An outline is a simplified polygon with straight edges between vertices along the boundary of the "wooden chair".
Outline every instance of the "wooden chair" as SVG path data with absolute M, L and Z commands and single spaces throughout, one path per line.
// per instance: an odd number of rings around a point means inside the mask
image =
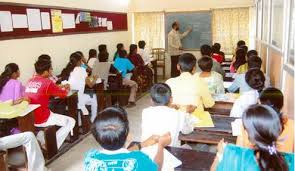
M 155 60 L 156 58 L 156 67 L 158 68 L 162 68 L 163 70 L 163 79 L 165 79 L 165 49 L 163 48 L 153 48 L 152 51 L 152 56 Z
M 27 171 L 28 165 L 25 148 L 22 146 L 19 147 L 10 149 L 7 150 L 7 166 L 9 171 Z

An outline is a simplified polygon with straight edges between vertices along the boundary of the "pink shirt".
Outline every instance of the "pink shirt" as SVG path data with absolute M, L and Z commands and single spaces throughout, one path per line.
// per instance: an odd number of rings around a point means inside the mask
M 0 101 L 5 102 L 3 101 L 12 100 L 16 100 L 22 97 L 23 97 L 24 93 L 24 87 L 20 81 L 19 80 L 11 79 L 5 84 L 5 85 L 2 90 L 0 94 Z

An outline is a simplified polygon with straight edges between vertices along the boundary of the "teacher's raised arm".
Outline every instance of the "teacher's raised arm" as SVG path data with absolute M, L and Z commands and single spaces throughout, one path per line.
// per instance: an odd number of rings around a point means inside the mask
M 180 73 L 177 69 L 177 65 L 179 57 L 182 53 L 183 48 L 182 46 L 181 39 L 182 39 L 189 34 L 192 30 L 193 29 L 189 27 L 184 33 L 180 33 L 179 30 L 180 25 L 178 21 L 176 21 L 172 23 L 172 29 L 168 34 L 168 51 L 171 57 L 171 77 L 176 77 L 180 75 Z

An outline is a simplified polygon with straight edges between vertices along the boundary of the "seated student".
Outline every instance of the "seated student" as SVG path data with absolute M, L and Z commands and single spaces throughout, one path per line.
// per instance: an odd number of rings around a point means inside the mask
M 233 82 L 229 88 L 228 87 L 228 91 L 233 93 L 239 90 L 239 94 L 240 92 L 241 94 L 250 90 L 251 90 L 251 87 L 246 83 L 245 76 L 247 74 L 237 74 Z M 247 63 L 248 67 L 249 70 L 255 68 L 260 69 L 262 64 L 262 61 L 260 57 L 256 56 L 252 56 L 252 57 L 248 59 Z
M 133 44 L 131 44 L 130 47 L 129 56 L 128 54 L 128 59 L 132 62 L 135 67 L 139 67 L 144 66 L 144 62 L 142 58 L 137 52 L 137 45 Z
M 235 56 L 235 60 L 233 61 L 232 62 L 230 66 L 230 72 L 232 73 L 236 73 L 241 74 L 246 72 L 247 71 L 246 54 L 245 50 L 242 48 L 238 48 L 240 49 L 237 49 Z
M 242 117 L 242 115 L 244 112 L 250 105 L 257 104 L 259 95 L 259 92 L 264 88 L 265 78 L 264 74 L 260 69 L 254 68 L 255 69 L 251 69 L 246 73 L 245 77 L 247 84 L 252 88 L 248 91 L 247 91 L 240 95 L 240 97 L 235 101 L 231 111 L 230 113 L 230 117 L 238 117 L 236 118 Z
M 5 66 L 5 69 L 0 76 L 0 102 L 4 102 L 9 100 L 13 100 L 14 102 L 21 101 L 21 100 L 23 97 L 24 93 L 24 89 L 25 89 L 21 82 L 18 80 L 17 80 L 20 75 L 20 71 L 18 65 L 14 63 L 10 63 Z
M 90 68 L 93 69 L 95 62 L 98 61 L 97 56 L 97 51 L 94 49 L 90 49 L 89 52 L 89 57 L 87 63 Z
M 103 44 L 102 44 L 98 46 L 99 54 L 99 56 L 107 56 L 108 58 L 109 54 L 107 49 L 107 45 Z
M 224 77 L 225 76 L 225 72 L 222 68 L 220 64 L 220 63 L 217 62 L 213 60 L 212 72 L 213 71 L 214 71 L 220 74 Z M 212 52 L 212 48 L 208 45 L 202 45 L 201 48 L 201 55 L 204 56 L 211 57 Z M 201 70 L 197 64 L 196 68 L 196 72 L 201 72 Z
M 127 52 L 124 50 L 121 51 L 119 51 L 119 57 L 117 57 L 114 63 L 114 67 L 122 74 L 123 80 L 123 85 L 127 85 L 127 86 L 131 87 L 131 90 L 129 98 L 129 103 L 127 107 L 133 107 L 137 104 L 135 104 L 136 94 L 138 88 L 138 84 L 135 81 L 131 80 L 132 73 L 129 73 L 133 71 L 135 67 L 134 66 L 127 57 Z
M 46 60 L 51 61 L 51 57 L 50 56 L 46 54 L 43 54 L 38 57 L 38 61 L 41 60 Z M 59 80 L 59 78 L 52 73 L 51 74 L 48 78 L 55 83 L 57 83 Z M 35 77 L 37 74 L 38 73 L 34 73 L 32 77 Z
M 179 61 L 177 65 L 177 69 L 181 72 L 181 75 L 177 77 L 168 79 L 165 84 L 168 84 L 172 91 L 172 104 L 175 105 L 180 106 L 181 108 L 185 107 L 186 108 L 196 107 L 198 111 L 204 111 L 204 107 L 208 108 L 213 106 L 215 102 L 211 95 L 207 85 L 203 80 L 196 78 L 193 74 L 195 70 L 196 66 L 196 60 L 195 56 L 189 53 L 184 53 L 186 54 L 181 55 L 179 59 Z
M 59 149 L 63 143 L 70 132 L 71 132 L 75 125 L 75 120 L 72 118 L 64 115 L 56 114 L 50 111 L 48 107 L 49 103 L 49 98 L 56 96 L 63 98 L 67 96 L 68 92 L 68 85 L 66 85 L 64 89 L 58 86 L 49 79 L 48 78 L 52 72 L 52 68 L 51 61 L 41 60 L 35 63 L 35 68 L 37 75 L 29 80 L 26 86 L 25 92 L 25 96 L 29 98 L 31 104 L 38 104 L 41 106 L 35 110 L 34 113 L 35 126 L 40 127 L 46 127 L 52 125 L 56 125 L 62 127 L 56 132 L 57 146 Z M 42 136 L 41 142 L 45 141 Z
M 279 136 L 283 129 L 280 119 L 276 111 L 274 111 L 271 107 L 264 105 L 252 105 L 247 109 L 243 115 L 242 121 L 251 142 L 254 146 L 254 149 L 245 148 L 230 144 L 225 144 L 222 140 L 218 146 L 218 152 L 210 170 L 213 171 L 239 171 L 243 170 L 260 171 L 281 171 L 294 170 L 294 153 L 282 153 L 278 151 L 278 147 L 276 143 L 279 141 Z
M 114 55 L 113 61 L 115 61 L 115 60 L 119 55 L 119 51 L 124 50 L 125 50 L 123 43 L 118 43 L 116 47 L 117 47 L 117 50 Z
M 224 94 L 225 92 L 225 90 L 223 84 L 223 76 L 218 73 L 214 71 L 211 71 L 213 65 L 213 61 L 212 58 L 208 57 L 205 56 L 198 60 L 198 65 L 202 72 L 199 72 L 195 73 L 195 76 L 205 81 L 208 85 L 209 90 L 211 94 Z
M 286 116 L 281 113 L 281 110 L 283 106 L 284 102 L 284 97 L 282 92 L 278 89 L 270 87 L 263 90 L 260 94 L 259 100 L 261 104 L 270 106 L 271 107 L 276 111 L 280 119 L 282 127 L 282 132 L 281 132 L 277 142 L 277 150 L 281 152 L 288 152 L 293 153 L 294 151 L 294 121 L 290 119 Z M 248 148 L 254 148 L 254 147 L 251 143 L 248 138 L 247 132 L 243 129 L 242 128 L 242 133 L 238 136 L 237 141 L 237 145 Z
M 220 51 L 221 46 L 220 45 L 219 43 L 215 43 L 212 47 L 212 58 L 216 61 L 220 63 L 220 64 L 224 62 L 225 56 L 224 58 L 224 53 Z
M 15 148 L 21 146 L 25 147 L 27 161 L 28 163 L 27 167 L 28 171 L 46 171 L 47 169 L 45 166 L 45 161 L 41 150 L 37 140 L 35 136 L 32 132 L 24 132 L 22 133 L 0 137 L 0 150 L 6 150 L 11 148 Z
M 180 112 L 175 109 L 169 107 L 172 100 L 171 94 L 172 95 L 170 87 L 164 83 L 159 83 L 152 86 L 150 93 L 153 105 L 147 108 L 143 109 L 142 116 L 142 133 L 141 139 L 144 140 L 152 135 L 161 135 L 167 133 L 165 132 L 170 132 L 172 140 L 170 145 L 173 146 L 180 147 L 181 145 L 178 139 L 179 132 L 182 132 L 183 134 L 187 134 L 191 133 L 194 129 L 194 118 L 189 114 Z M 169 120 L 169 122 L 165 122 L 165 120 Z
M 149 65 L 151 61 L 150 55 L 148 51 L 145 49 L 145 45 L 146 45 L 145 41 L 142 40 L 138 42 L 138 48 L 139 46 L 138 53 L 142 58 L 144 62 L 144 65 Z
M 81 67 L 85 69 L 88 73 L 90 73 L 92 69 L 91 68 L 87 63 L 87 61 L 84 55 L 81 51 L 77 51 L 74 53 L 76 53 L 81 57 L 82 61 Z
M 108 62 L 109 54 L 107 51 L 104 50 L 99 52 L 98 57 L 99 60 L 95 62 L 92 72 L 92 76 L 99 76 L 103 81 L 104 79 L 104 85 L 105 89 L 107 89 L 108 83 L 108 78 L 111 65 L 111 62 Z
M 69 63 L 67 64 L 66 68 L 64 68 L 61 74 L 63 82 L 65 80 L 67 80 L 70 85 L 72 90 L 78 90 L 78 109 L 82 110 L 83 115 L 89 115 L 89 113 L 86 107 L 86 105 L 91 105 L 91 121 L 93 122 L 97 114 L 97 99 L 96 94 L 88 94 L 84 93 L 85 89 L 85 85 L 89 86 L 91 88 L 95 85 L 97 78 L 97 76 L 89 77 L 85 69 L 81 67 L 82 63 L 82 59 L 81 57 L 78 53 L 75 53 L 71 54 Z
M 243 40 L 239 40 L 237 43 L 237 45 L 233 53 L 232 62 L 234 62 L 235 61 L 236 51 L 241 47 L 246 45 L 246 42 Z
M 123 147 L 128 144 L 126 144 L 127 139 L 129 135 L 129 123 L 126 111 L 122 108 L 109 107 L 100 113 L 96 119 L 92 127 L 91 131 L 93 135 L 97 141 L 104 150 L 99 151 L 94 149 L 87 152 L 86 156 L 84 160 L 84 170 L 87 171 L 110 170 L 119 170 L 142 171 L 154 171 L 161 170 L 163 162 L 163 154 L 164 147 L 171 143 L 171 138 L 169 135 L 163 136 L 153 136 L 141 143 L 137 144 L 127 149 Z M 155 157 L 153 161 L 145 154 L 137 150 L 154 144 L 158 142 L 158 149 Z

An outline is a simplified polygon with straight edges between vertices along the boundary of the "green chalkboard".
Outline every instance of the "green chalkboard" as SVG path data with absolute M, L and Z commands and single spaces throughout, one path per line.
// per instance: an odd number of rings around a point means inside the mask
M 211 17 L 212 19 L 211 12 L 212 11 L 201 11 L 199 12 L 177 12 L 165 13 L 165 28 L 166 46 L 167 49 L 168 45 L 168 33 L 171 31 L 172 27 L 172 23 L 177 20 L 180 24 L 180 31 L 181 33 L 187 30 L 190 26 L 193 30 L 189 35 L 182 39 L 182 45 L 184 49 L 191 50 L 195 50 L 199 49 L 201 45 L 206 44 L 212 45 Z

